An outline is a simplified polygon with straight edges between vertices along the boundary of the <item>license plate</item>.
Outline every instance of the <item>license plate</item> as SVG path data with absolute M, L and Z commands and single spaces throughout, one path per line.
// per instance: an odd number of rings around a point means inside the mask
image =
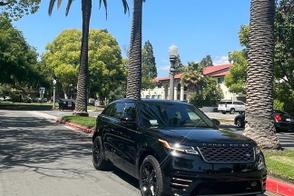
M 68 107 L 71 107 L 72 105 L 72 103 L 70 102 L 68 102 Z

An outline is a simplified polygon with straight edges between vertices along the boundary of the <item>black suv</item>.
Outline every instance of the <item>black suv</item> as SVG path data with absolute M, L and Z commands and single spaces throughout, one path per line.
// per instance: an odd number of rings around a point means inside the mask
M 241 135 L 219 130 L 214 121 L 209 119 L 203 112 L 188 103 L 158 100 L 142 100 L 138 101 L 125 99 L 113 102 L 98 116 L 96 130 L 93 136 L 93 164 L 96 169 L 102 169 L 106 167 L 109 161 L 116 166 L 139 180 L 140 189 L 143 196 L 180 195 L 256 195 L 265 191 L 266 175 L 267 174 L 263 154 L 257 147 L 255 142 Z

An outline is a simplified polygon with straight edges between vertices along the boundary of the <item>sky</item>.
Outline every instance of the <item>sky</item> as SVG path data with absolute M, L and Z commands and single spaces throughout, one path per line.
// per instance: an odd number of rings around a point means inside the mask
M 240 26 L 249 23 L 250 0 L 150 0 L 146 0 L 144 4 L 143 13 L 143 44 L 147 39 L 152 43 L 159 77 L 168 75 L 169 64 L 168 49 L 171 45 L 175 44 L 179 49 L 179 53 L 183 64 L 190 62 L 199 61 L 208 54 L 212 56 L 215 65 L 228 62 L 227 54 L 231 51 L 238 50 L 241 48 L 238 37 Z M 81 30 L 81 6 L 80 0 L 74 0 L 69 15 L 65 17 L 65 7 L 68 0 L 64 0 L 62 7 L 54 9 L 52 16 L 48 16 L 48 8 L 49 0 L 42 0 L 41 6 L 37 13 L 24 17 L 18 21 L 14 22 L 15 27 L 22 31 L 25 37 L 30 44 L 37 49 L 38 53 L 41 54 L 46 50 L 46 45 L 55 39 L 63 30 L 76 28 Z M 90 28 L 97 29 L 107 29 L 117 40 L 122 50 L 123 57 L 126 50 L 129 46 L 132 16 L 131 12 L 133 1 L 128 0 L 130 8 L 130 14 L 124 14 L 121 0 L 108 0 L 108 18 L 106 19 L 104 9 L 99 9 L 98 1 L 93 1 L 92 15 Z

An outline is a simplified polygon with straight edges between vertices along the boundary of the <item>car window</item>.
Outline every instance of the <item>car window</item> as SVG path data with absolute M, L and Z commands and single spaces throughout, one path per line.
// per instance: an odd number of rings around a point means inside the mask
M 111 117 L 118 118 L 118 119 L 123 117 L 124 107 L 124 103 L 114 103 L 110 105 L 109 105 L 103 113 L 105 115 Z
M 167 127 L 213 127 L 213 123 L 203 114 L 199 110 L 192 106 L 183 104 L 163 103 L 159 103 L 156 102 L 152 103 L 143 103 L 140 112 L 140 124 L 145 127 L 158 127 L 162 128 Z
M 114 112 L 113 117 L 119 119 L 123 117 L 124 109 L 125 104 L 123 103 L 115 103 L 115 107 L 113 108 L 115 108 Z
M 130 120 L 136 120 L 136 107 L 135 103 L 126 103 L 124 109 L 124 117 L 128 118 Z
M 114 114 L 115 109 L 114 111 L 115 107 L 114 106 L 116 105 L 112 104 L 110 105 L 104 110 L 102 114 L 107 116 L 112 117 Z

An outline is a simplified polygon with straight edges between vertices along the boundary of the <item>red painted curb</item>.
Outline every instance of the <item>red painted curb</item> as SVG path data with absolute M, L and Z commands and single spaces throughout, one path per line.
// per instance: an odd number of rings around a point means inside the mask
M 74 123 L 61 120 L 57 120 L 58 123 L 64 124 L 73 128 L 79 129 L 81 131 L 88 134 L 93 134 L 94 132 L 94 130 L 80 125 Z
M 294 196 L 294 184 L 288 183 L 281 180 L 276 179 L 274 178 L 268 177 L 266 183 L 266 190 L 270 192 L 278 194 L 284 196 Z

